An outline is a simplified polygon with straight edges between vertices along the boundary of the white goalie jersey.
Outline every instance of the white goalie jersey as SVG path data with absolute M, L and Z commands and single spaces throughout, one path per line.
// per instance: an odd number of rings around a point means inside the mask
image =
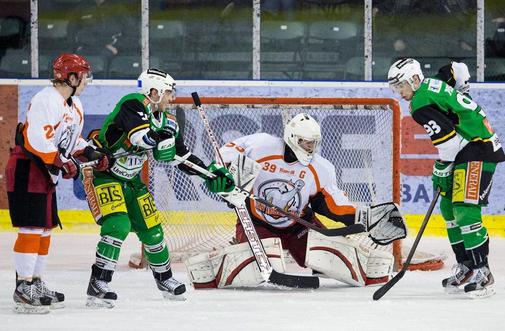
M 220 149 L 224 162 L 230 164 L 230 169 L 243 162 L 238 155 L 245 155 L 250 161 L 258 163 L 261 168 L 252 185 L 253 194 L 286 211 L 314 222 L 318 219 L 312 215 L 309 209 L 330 219 L 350 225 L 358 221 L 368 229 L 374 226 L 381 229 L 376 235 L 389 239 L 396 228 L 388 221 L 400 216 L 396 205 L 389 203 L 373 206 L 360 206 L 356 208 L 349 200 L 345 193 L 337 187 L 335 167 L 316 152 L 308 165 L 304 165 L 297 161 L 290 163 L 285 162 L 285 140 L 263 133 L 259 133 L 239 138 L 227 144 Z M 326 236 L 312 230 L 298 232 L 306 235 L 288 237 L 283 234 L 299 231 L 294 225 L 295 221 L 262 204 L 257 204 L 250 198 L 248 209 L 255 224 L 278 229 L 268 237 L 261 238 L 269 259 L 277 272 L 284 273 L 283 246 L 284 242 L 290 253 L 300 254 L 290 245 L 291 241 L 296 241 L 296 247 L 302 247 L 304 261 L 296 261 L 301 266 L 308 267 L 329 277 L 354 286 L 362 286 L 380 284 L 388 281 L 394 262 L 393 256 L 388 252 L 362 247 L 359 242 L 347 237 L 335 236 Z M 256 286 L 263 281 L 260 271 L 254 262 L 254 258 L 248 243 L 243 242 L 238 244 L 192 257 L 185 261 L 190 278 L 195 288 L 213 288 L 251 286 Z M 387 225 L 378 227 L 382 222 Z
M 347 197 L 337 186 L 334 166 L 327 160 L 316 153 L 310 164 L 306 167 L 299 162 L 288 163 L 284 161 L 284 141 L 280 138 L 264 133 L 259 133 L 239 138 L 227 144 L 220 149 L 225 163 L 231 163 L 236 159 L 238 153 L 242 153 L 259 163 L 262 168 L 254 184 L 253 189 L 254 194 L 289 212 L 303 217 L 309 204 L 315 212 L 349 225 L 354 223 L 356 210 Z M 270 210 L 262 205 L 257 205 L 251 199 L 250 206 L 254 219 L 262 221 L 277 228 L 287 228 L 296 223 L 289 218 L 277 214 L 274 210 Z

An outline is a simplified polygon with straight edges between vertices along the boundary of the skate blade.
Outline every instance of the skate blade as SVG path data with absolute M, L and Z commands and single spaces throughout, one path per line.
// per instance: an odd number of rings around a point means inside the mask
M 452 295 L 456 294 L 460 294 L 460 293 L 464 292 L 463 288 L 458 286 L 448 286 L 444 288 L 446 294 Z
M 51 309 L 61 309 L 65 307 L 65 306 L 64 302 L 53 302 L 55 303 L 51 303 L 50 308 Z
M 99 298 L 88 296 L 87 302 L 86 303 L 86 307 L 89 308 L 94 309 L 98 309 L 105 308 L 110 309 L 114 307 L 114 301 L 112 300 L 101 299 Z
M 175 295 L 165 291 L 162 291 L 163 298 L 166 300 L 173 301 L 186 301 L 186 297 L 183 295 L 185 294 Z
M 496 292 L 493 285 L 491 285 L 489 286 L 484 288 L 480 290 L 477 290 L 469 292 L 467 294 L 470 298 L 475 299 L 480 299 L 489 297 L 494 295 Z
M 13 309 L 14 312 L 20 314 L 46 314 L 50 313 L 49 306 L 33 306 L 28 304 L 20 303 L 16 303 Z

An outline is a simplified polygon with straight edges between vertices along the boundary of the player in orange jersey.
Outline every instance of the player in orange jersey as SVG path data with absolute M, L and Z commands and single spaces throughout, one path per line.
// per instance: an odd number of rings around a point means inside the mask
M 16 145 L 12 150 L 6 169 L 7 190 L 10 215 L 13 226 L 18 228 L 18 235 L 13 249 L 16 273 L 16 288 L 14 292 L 15 311 L 21 313 L 47 313 L 50 306 L 54 308 L 63 307 L 64 294 L 49 289 L 41 278 L 49 250 L 51 229 L 61 224 L 57 215 L 56 190 L 60 172 L 65 179 L 77 178 L 78 166 L 74 158 L 79 156 L 84 160 L 99 160 L 97 167 L 106 167 L 108 162 L 107 157 L 90 146 L 81 136 L 84 117 L 83 108 L 78 96 L 82 93 L 91 77 L 91 68 L 86 59 L 76 54 L 62 54 L 54 60 L 52 86 L 44 88 L 32 98 L 24 123 L 19 123 L 16 132 Z

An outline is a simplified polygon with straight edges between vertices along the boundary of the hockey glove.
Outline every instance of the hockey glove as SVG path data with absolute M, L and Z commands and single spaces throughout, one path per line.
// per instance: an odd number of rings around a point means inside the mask
M 99 148 L 93 145 L 87 145 L 82 152 L 73 156 L 84 162 L 93 161 L 97 160 L 98 162 L 92 167 L 98 171 L 106 171 L 110 163 L 109 158 L 105 150 Z
M 227 193 L 232 191 L 235 187 L 234 181 L 232 176 L 226 167 L 219 166 L 213 162 L 209 165 L 208 170 L 217 176 L 214 178 L 206 178 L 205 183 L 210 192 L 216 193 L 220 193 L 224 192 Z
M 78 172 L 76 163 L 72 160 L 68 160 L 65 158 L 59 153 L 58 153 L 55 158 L 54 162 L 54 166 L 62 171 L 62 177 L 65 179 L 70 179 L 74 178 L 74 179 L 78 176 Z
M 175 138 L 171 137 L 162 140 L 158 142 L 154 150 L 153 151 L 153 155 L 154 159 L 158 161 L 169 162 L 173 160 L 175 156 L 176 152 Z
M 434 164 L 433 169 L 432 179 L 434 190 L 437 190 L 438 187 L 440 187 L 442 194 L 452 191 L 453 177 L 453 170 L 454 166 L 452 162 L 448 162 L 436 160 Z

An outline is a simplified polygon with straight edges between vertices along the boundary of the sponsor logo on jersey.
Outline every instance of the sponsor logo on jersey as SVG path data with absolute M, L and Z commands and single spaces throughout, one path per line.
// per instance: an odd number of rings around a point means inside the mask
M 439 93 L 441 89 L 442 85 L 442 81 L 437 80 L 433 79 L 429 79 L 429 83 L 428 90 L 437 93 Z
M 468 167 L 466 177 L 465 201 L 465 202 L 470 203 L 478 204 L 479 200 L 480 185 L 481 181 L 482 162 L 478 161 L 473 161 L 468 163 Z

